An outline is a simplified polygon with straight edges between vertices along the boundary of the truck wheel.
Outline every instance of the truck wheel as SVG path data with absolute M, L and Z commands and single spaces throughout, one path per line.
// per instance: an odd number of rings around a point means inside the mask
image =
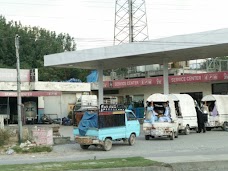
M 187 124 L 184 131 L 185 135 L 189 135 L 190 133 L 190 129 L 188 125 Z
M 103 147 L 104 151 L 110 151 L 112 147 L 112 140 L 108 138 L 107 137 L 104 141 L 104 143 Z
M 136 138 L 135 134 L 132 133 L 129 138 L 128 143 L 129 141 L 129 145 L 134 145 Z
M 149 135 L 145 135 L 145 140 L 149 140 L 150 136 Z
M 84 145 L 80 144 L 80 147 L 83 149 L 88 149 L 90 145 Z
M 170 140 L 174 140 L 175 136 L 173 131 L 170 136 Z

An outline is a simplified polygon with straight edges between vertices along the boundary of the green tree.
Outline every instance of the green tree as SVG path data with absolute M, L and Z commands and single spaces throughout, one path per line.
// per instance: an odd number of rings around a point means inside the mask
M 89 70 L 76 69 L 58 68 L 48 67 L 44 67 L 44 55 L 76 50 L 76 45 L 75 41 L 73 37 L 66 33 L 57 34 L 53 31 L 49 31 L 43 28 L 27 26 L 23 26 L 20 22 L 9 21 L 8 23 L 5 18 L 6 17 L 0 16 L 0 68 L 16 68 L 15 45 L 15 36 L 17 33 L 20 37 L 20 47 L 19 51 L 20 55 L 20 63 L 21 69 L 26 69 L 39 68 L 39 80 L 44 81 L 63 81 L 67 80 L 71 78 L 78 78 L 85 82 L 86 77 L 89 73 Z

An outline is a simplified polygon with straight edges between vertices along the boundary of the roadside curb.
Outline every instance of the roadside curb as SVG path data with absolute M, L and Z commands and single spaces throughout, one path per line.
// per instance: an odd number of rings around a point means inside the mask
M 225 161 L 213 161 L 197 162 L 190 162 L 174 163 L 169 164 L 172 166 L 173 170 L 174 171 L 189 171 L 187 170 L 196 171 L 227 171 L 228 169 L 228 161 L 226 160 L 227 161 L 223 160 Z
M 149 166 L 147 167 L 130 167 L 116 168 L 112 168 L 96 169 L 88 169 L 74 170 L 77 171 L 173 171 L 172 167 L 170 166 L 171 167 L 161 166 Z

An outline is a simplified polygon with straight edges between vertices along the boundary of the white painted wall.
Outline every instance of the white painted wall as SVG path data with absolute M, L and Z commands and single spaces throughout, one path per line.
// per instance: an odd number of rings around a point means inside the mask
M 72 91 L 80 92 L 87 91 L 91 91 L 91 84 L 89 83 L 78 83 L 62 82 L 35 82 L 34 84 L 33 82 L 34 90 L 51 91 L 67 91 L 74 92 Z
M 203 94 L 203 96 L 210 94 L 211 94 L 212 90 L 211 87 L 211 83 L 189 83 L 187 84 L 171 84 L 169 88 L 170 88 L 170 93 L 175 93 L 192 92 L 202 92 Z M 146 100 L 151 94 L 158 93 L 163 93 L 163 87 L 162 85 L 160 86 L 151 86 L 133 87 L 123 89 L 119 89 L 119 93 L 118 96 L 135 95 L 144 94 L 144 102 L 146 102 Z
M 44 114 L 57 114 L 59 118 L 62 118 L 67 116 L 68 114 L 68 104 L 74 104 L 76 101 L 76 94 L 74 93 L 70 93 L 72 94 L 63 94 L 60 96 L 45 96 L 44 99 Z
M 15 90 L 16 92 L 17 88 L 17 82 L 0 82 L 0 89 L 1 91 L 6 90 Z M 26 91 L 30 90 L 30 83 L 28 82 L 22 82 L 21 85 L 21 89 L 22 91 Z
M 60 116 L 61 118 L 61 96 L 44 96 L 44 114 L 57 114 L 59 118 Z
M 21 90 L 24 91 L 40 90 L 41 91 L 61 91 L 78 92 L 90 92 L 91 90 L 91 84 L 89 83 L 79 83 L 61 82 L 22 82 L 21 85 Z M 0 90 L 17 90 L 17 82 L 0 82 Z

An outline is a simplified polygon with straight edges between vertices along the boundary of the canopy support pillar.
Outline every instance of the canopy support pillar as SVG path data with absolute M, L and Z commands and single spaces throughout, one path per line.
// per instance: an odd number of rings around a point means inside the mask
M 98 71 L 98 99 L 99 103 L 98 101 L 99 106 L 99 108 L 102 103 L 103 105 L 103 66 L 99 66 Z
M 163 93 L 165 94 L 169 94 L 169 88 L 168 73 L 168 60 L 166 57 L 163 61 Z

